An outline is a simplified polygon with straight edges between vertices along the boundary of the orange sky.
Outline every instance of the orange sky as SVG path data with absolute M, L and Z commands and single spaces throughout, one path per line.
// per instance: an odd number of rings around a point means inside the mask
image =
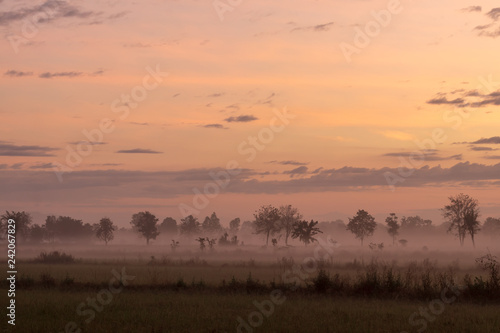
M 309 218 L 326 219 L 347 218 L 363 207 L 381 218 L 393 211 L 401 215 L 418 213 L 441 223 L 437 209 L 444 205 L 448 196 L 463 192 L 475 195 L 483 206 L 483 215 L 499 215 L 500 141 L 499 135 L 500 75 L 498 65 L 500 9 L 495 1 L 349 1 L 243 1 L 237 6 L 213 8 L 228 2 L 176 1 L 106 2 L 95 1 L 41 2 L 0 0 L 0 67 L 0 118 L 3 126 L 0 136 L 0 176 L 2 209 L 31 211 L 40 224 L 46 214 L 70 215 L 90 223 L 107 214 L 120 225 L 128 225 L 128 218 L 137 211 L 149 209 L 159 217 L 181 217 L 187 206 L 201 218 L 215 210 L 225 221 L 237 216 L 248 220 L 259 205 L 293 203 Z M 229 162 L 242 170 L 229 176 L 227 186 L 217 185 L 210 173 L 225 173 Z M 208 187 L 217 192 L 198 208 L 194 207 L 195 193 Z M 360 33 L 371 27 L 375 27 L 361 45 Z M 347 44 L 357 51 L 346 57 L 342 50 Z M 387 177 L 399 180 L 390 188 Z M 403 164 L 417 170 L 397 169 Z M 286 109 L 290 118 L 280 116 Z M 95 133 L 88 138 L 84 131 Z M 384 18 L 377 24 L 375 16 Z

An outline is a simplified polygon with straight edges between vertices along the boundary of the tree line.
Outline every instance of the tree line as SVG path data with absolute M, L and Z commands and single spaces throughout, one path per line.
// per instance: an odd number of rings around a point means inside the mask
M 200 248 L 204 249 L 206 241 L 211 249 L 218 239 L 219 245 L 238 245 L 238 232 L 242 226 L 240 218 L 234 218 L 229 223 L 229 228 L 223 228 L 215 212 L 200 222 L 197 217 L 190 215 L 180 219 L 180 225 L 171 217 L 166 217 L 160 225 L 156 216 L 148 211 L 132 214 L 130 223 L 132 230 L 145 239 L 147 245 L 162 233 L 175 237 L 179 234 L 188 237 L 205 235 L 196 239 L 200 244 Z M 26 212 L 7 211 L 0 218 L 0 228 L 5 235 L 8 219 L 14 219 L 16 223 L 16 235 L 23 240 L 29 239 L 34 242 L 61 240 L 74 240 L 95 237 L 107 244 L 114 239 L 114 234 L 117 228 L 110 218 L 104 217 L 94 225 L 66 216 L 48 216 L 43 225 L 33 224 L 31 215 Z M 305 220 L 297 208 L 290 205 L 276 206 L 266 205 L 255 211 L 253 221 L 248 221 L 242 224 L 255 233 L 265 236 L 265 246 L 269 246 L 269 239 L 275 247 L 281 239 L 285 246 L 289 246 L 289 239 L 297 239 L 307 245 L 316 241 L 315 235 L 321 233 L 319 221 Z M 468 235 L 474 247 L 476 234 L 482 229 L 485 233 L 500 235 L 500 219 L 488 217 L 482 226 L 478 219 L 480 215 L 479 201 L 462 193 L 458 195 L 449 197 L 449 203 L 442 208 L 441 212 L 447 226 L 447 232 L 454 234 L 462 247 Z M 390 213 L 385 220 L 386 229 L 394 244 L 398 242 L 404 245 L 406 240 L 398 238 L 401 229 L 431 228 L 433 221 L 414 216 L 400 218 L 394 213 Z M 348 231 L 363 245 L 365 240 L 373 235 L 378 226 L 374 217 L 361 208 L 346 224 L 340 223 Z M 179 245 L 177 241 L 172 240 L 173 249 Z

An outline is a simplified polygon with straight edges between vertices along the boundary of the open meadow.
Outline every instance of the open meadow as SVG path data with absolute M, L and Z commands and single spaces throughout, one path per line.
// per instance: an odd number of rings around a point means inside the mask
M 318 242 L 306 247 L 272 248 L 250 245 L 202 251 L 194 245 L 174 252 L 163 245 L 136 246 L 132 249 L 125 245 L 116 244 L 88 246 L 51 244 L 20 247 L 18 258 L 16 332 L 305 332 L 500 332 L 500 290 L 498 274 L 482 267 L 475 259 L 484 255 L 483 251 L 459 248 L 448 251 L 405 248 L 389 248 L 374 251 L 336 244 L 323 237 Z M 15 332 L 2 323 L 2 332 Z M 0 286 L 4 294 L 8 288 L 5 282 Z

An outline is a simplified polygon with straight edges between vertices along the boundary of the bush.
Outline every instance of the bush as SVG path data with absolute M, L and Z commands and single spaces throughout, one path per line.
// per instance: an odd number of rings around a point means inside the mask
M 74 278 L 69 277 L 69 275 L 65 275 L 67 276 L 61 281 L 61 285 L 64 286 L 68 287 L 73 285 L 74 283 Z
M 65 264 L 74 263 L 75 261 L 74 257 L 71 255 L 64 253 L 59 253 L 58 251 L 54 251 L 49 253 L 44 252 L 43 250 L 38 257 L 34 259 L 34 262 L 40 263 L 59 264 Z
M 325 270 L 321 269 L 318 273 L 318 274 L 314 279 L 313 277 L 313 282 L 314 290 L 319 293 L 325 293 L 329 290 L 332 285 L 332 282 L 330 276 Z
M 40 276 L 40 283 L 42 287 L 46 288 L 50 288 L 55 286 L 56 284 L 55 279 L 53 276 L 48 273 L 42 273 Z

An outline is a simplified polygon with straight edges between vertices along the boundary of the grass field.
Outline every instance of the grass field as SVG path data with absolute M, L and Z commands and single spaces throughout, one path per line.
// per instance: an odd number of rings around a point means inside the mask
M 327 261 L 319 260 L 311 268 L 304 264 L 314 253 L 314 247 L 298 253 L 280 253 L 256 250 L 240 251 L 236 256 L 230 252 L 198 253 L 193 257 L 193 252 L 163 255 L 159 252 L 142 253 L 137 258 L 114 256 L 77 259 L 72 263 L 34 262 L 35 255 L 24 257 L 18 264 L 15 329 L 3 320 L 0 327 L 2 332 L 280 332 L 500 332 L 500 290 L 487 271 L 480 268 L 472 258 L 477 254 L 446 253 L 433 259 L 423 259 L 427 253 L 386 252 L 384 256 L 346 252 Z M 0 286 L 0 293 L 7 294 L 7 285 L 4 281 Z M 295 278 L 286 280 L 289 273 Z
M 87 316 L 79 316 L 76 311 L 78 305 L 89 297 L 95 297 L 96 291 L 67 292 L 52 290 L 38 290 L 19 293 L 18 300 L 19 311 L 16 332 L 63 332 L 68 322 L 73 322 L 84 332 L 237 332 L 238 317 L 248 320 L 248 316 L 257 310 L 253 302 L 262 302 L 269 298 L 263 295 L 203 293 L 163 291 L 125 291 L 114 297 L 113 301 L 100 312 L 96 312 L 95 319 L 86 324 Z M 387 300 L 365 300 L 354 298 L 335 298 L 313 295 L 287 295 L 282 305 L 276 305 L 272 314 L 264 318 L 262 325 L 252 329 L 257 332 L 417 332 L 424 324 L 411 325 L 408 320 L 413 312 L 418 312 L 420 307 L 429 307 L 429 302 L 418 302 Z M 433 315 L 435 320 L 426 322 L 426 332 L 452 332 L 459 333 L 472 332 L 497 333 L 500 329 L 500 305 L 463 304 L 458 302 L 447 306 L 440 315 Z M 3 329 L 6 332 L 15 331 Z

